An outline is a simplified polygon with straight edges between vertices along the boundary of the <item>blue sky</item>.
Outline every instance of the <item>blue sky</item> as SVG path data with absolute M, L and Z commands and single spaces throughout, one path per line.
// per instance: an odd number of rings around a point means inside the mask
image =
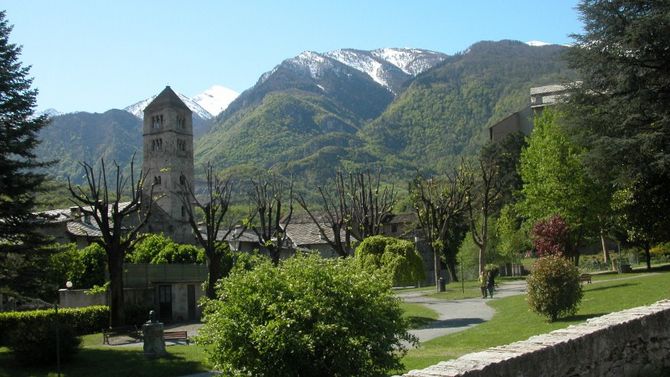
M 574 0 L 530 1 L 395 0 L 229 1 L 131 1 L 17 0 L 4 2 L 0 9 L 7 10 L 7 18 L 14 27 L 10 40 L 23 46 L 22 63 L 30 65 L 35 87 L 39 88 L 38 109 L 54 108 L 62 112 L 77 111 L 103 112 L 111 108 L 121 108 L 159 92 L 166 84 L 190 97 L 217 83 L 240 92 L 252 86 L 259 76 L 284 60 L 307 50 L 322 52 L 341 48 L 374 49 L 384 47 L 416 47 L 454 54 L 481 40 L 513 39 L 522 41 L 537 40 L 561 44 L 571 43 L 570 34 L 582 31 Z

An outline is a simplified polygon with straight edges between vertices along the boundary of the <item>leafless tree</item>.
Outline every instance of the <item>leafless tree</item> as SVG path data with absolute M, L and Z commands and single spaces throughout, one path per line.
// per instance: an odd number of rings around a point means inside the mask
M 289 226 L 293 212 L 293 182 L 292 177 L 288 183 L 284 182 L 281 177 L 271 176 L 259 181 L 255 180 L 251 180 L 252 189 L 251 193 L 251 197 L 254 213 L 258 218 L 249 225 L 256 235 L 261 246 L 265 248 L 269 253 L 273 263 L 278 265 L 281 252 L 286 247 L 287 236 L 285 229 Z M 283 209 L 288 206 L 287 212 Z
M 394 206 L 396 202 L 396 193 L 393 187 L 381 187 L 381 169 L 373 175 L 369 170 L 365 172 L 353 173 L 349 174 L 349 179 L 346 183 L 339 172 L 339 179 L 344 182 L 343 186 L 346 194 L 347 207 L 346 211 L 349 218 L 351 234 L 360 241 L 370 236 L 381 234 L 383 223 L 387 221 L 392 212 Z
M 124 177 L 118 164 L 114 162 L 115 172 L 111 178 L 115 180 L 109 183 L 104 158 L 100 162 L 100 167 L 96 175 L 93 166 L 85 162 L 80 163 L 84 169 L 86 177 L 86 183 L 84 187 L 80 186 L 73 187 L 68 177 L 68 189 L 72 196 L 71 200 L 79 209 L 82 214 L 92 217 L 100 231 L 99 237 L 94 241 L 104 248 L 107 255 L 111 294 L 111 326 L 121 326 L 125 323 L 124 308 L 123 267 L 125 255 L 135 244 L 138 240 L 138 232 L 147 222 L 151 212 L 153 197 L 153 186 L 149 195 L 143 198 L 142 191 L 148 171 L 141 175 L 135 181 L 133 156 L 130 166 L 130 177 Z M 130 201 L 122 203 L 122 197 L 126 188 L 130 188 Z M 130 220 L 131 215 L 137 215 L 137 221 Z
M 206 182 L 203 200 L 198 199 L 192 183 L 185 179 L 182 184 L 182 189 L 179 196 L 187 212 L 189 221 L 196 239 L 204 249 L 207 260 L 208 272 L 208 283 L 206 289 L 206 297 L 215 299 L 215 286 L 217 281 L 223 277 L 224 273 L 222 263 L 224 256 L 220 245 L 232 231 L 234 224 L 227 224 L 221 229 L 230 204 L 233 185 L 230 179 L 221 180 L 213 171 L 212 165 L 208 163 L 205 168 L 206 174 Z M 196 209 L 200 209 L 204 215 L 204 226 L 205 234 L 203 235 L 198 224 L 196 213 Z M 223 231 L 222 237 L 218 235 Z
M 451 174 L 447 174 L 443 179 L 426 179 L 422 177 L 416 177 L 410 186 L 410 193 L 419 222 L 419 226 L 424 238 L 429 244 L 433 252 L 434 260 L 434 275 L 436 286 L 440 276 L 440 257 L 444 254 L 450 276 L 453 281 L 457 281 L 456 266 L 456 256 L 457 250 L 465 234 L 466 224 L 467 198 L 471 183 L 467 172 L 463 169 L 459 168 Z
M 352 255 L 351 238 L 351 226 L 350 222 L 351 216 L 348 205 L 343 176 L 340 172 L 335 178 L 335 189 L 334 194 L 325 190 L 321 187 L 317 187 L 321 198 L 321 214 L 316 214 L 310 210 L 306 201 L 302 195 L 297 196 L 297 200 L 300 205 L 306 212 L 312 221 L 317 227 L 321 236 L 328 244 L 339 256 L 344 257 Z M 327 227 L 331 232 L 325 231 Z

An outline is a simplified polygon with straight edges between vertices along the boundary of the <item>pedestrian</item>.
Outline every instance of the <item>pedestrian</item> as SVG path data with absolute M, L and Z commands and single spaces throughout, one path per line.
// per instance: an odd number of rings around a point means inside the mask
M 487 298 L 487 275 L 485 270 L 481 272 L 480 271 L 479 280 L 480 284 L 480 288 L 482 295 L 483 299 Z
M 492 271 L 488 271 L 486 282 L 486 289 L 488 290 L 488 294 L 490 298 L 493 298 L 493 294 L 495 283 L 495 270 L 490 270 Z

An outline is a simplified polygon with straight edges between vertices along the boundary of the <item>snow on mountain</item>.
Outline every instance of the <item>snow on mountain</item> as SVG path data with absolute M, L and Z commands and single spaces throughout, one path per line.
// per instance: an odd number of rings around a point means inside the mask
M 525 42 L 527 45 L 535 47 L 539 47 L 549 45 L 551 45 L 551 43 L 549 43 L 537 40 L 533 40 Z
M 192 100 L 209 112 L 212 116 L 216 116 L 227 108 L 228 106 L 239 94 L 233 90 L 219 85 L 214 85 L 202 93 L 193 97 Z
M 350 67 L 367 74 L 369 76 L 376 82 L 385 87 L 390 89 L 390 86 L 387 80 L 383 63 L 376 59 L 367 52 L 347 49 L 342 49 L 324 53 L 324 55 L 336 60 Z
M 317 79 L 324 70 L 332 67 L 332 63 L 322 55 L 318 53 L 310 51 L 305 51 L 295 57 L 287 60 L 285 62 L 302 71 L 304 71 L 309 74 L 312 78 Z
M 190 98 L 180 93 L 176 93 L 179 97 L 194 114 L 203 119 L 210 119 L 220 113 L 224 109 L 237 97 L 238 93 L 221 86 L 215 85 L 204 92 L 192 98 Z M 124 109 L 137 117 L 143 119 L 143 112 L 146 107 L 157 95 L 154 95 L 149 98 L 138 102 L 129 106 Z
M 399 88 L 399 83 L 408 77 L 404 75 L 414 76 L 436 65 L 445 59 L 446 55 L 441 53 L 419 49 L 384 48 L 379 50 L 367 51 L 348 49 L 341 49 L 323 53 L 308 51 L 303 52 L 296 57 L 285 60 L 282 64 L 287 64 L 297 70 L 303 72 L 314 79 L 319 79 L 323 72 L 334 67 L 334 60 L 367 75 L 373 80 L 393 93 Z M 263 74 L 259 79 L 259 83 L 264 82 L 277 70 L 278 66 L 272 70 Z
M 420 49 L 398 48 L 384 48 L 371 51 L 372 56 L 382 59 L 399 68 L 404 72 L 412 76 L 415 76 L 436 65 L 446 58 L 445 54 L 427 50 Z

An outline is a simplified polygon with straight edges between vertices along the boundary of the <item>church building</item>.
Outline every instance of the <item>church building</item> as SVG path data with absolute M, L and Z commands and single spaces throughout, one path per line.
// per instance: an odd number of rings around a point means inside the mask
M 186 193 L 184 189 L 185 182 L 193 183 L 193 172 L 194 168 L 192 112 L 168 85 L 144 110 L 143 131 L 143 161 L 142 172 L 146 177 L 143 192 L 144 197 L 154 196 L 154 203 L 146 231 L 150 233 L 162 233 L 180 243 L 193 243 L 194 239 L 188 217 L 187 205 L 191 205 L 189 200 L 184 200 Z

